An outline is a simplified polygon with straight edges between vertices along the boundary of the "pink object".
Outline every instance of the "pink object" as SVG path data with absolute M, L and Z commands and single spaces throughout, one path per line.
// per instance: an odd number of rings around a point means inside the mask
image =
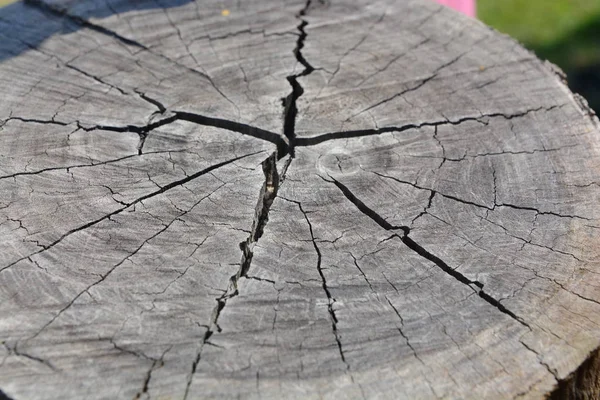
M 436 0 L 437 2 L 447 6 L 455 9 L 471 17 L 475 17 L 475 0 Z

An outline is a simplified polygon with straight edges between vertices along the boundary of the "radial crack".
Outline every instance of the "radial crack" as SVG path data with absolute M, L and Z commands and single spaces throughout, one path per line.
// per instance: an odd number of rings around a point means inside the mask
M 330 140 L 354 138 L 358 137 L 367 136 L 378 135 L 391 132 L 402 132 L 413 129 L 419 129 L 425 127 L 434 127 L 446 125 L 459 125 L 466 122 L 477 122 L 487 126 L 487 122 L 481 121 L 485 118 L 503 118 L 508 120 L 524 116 L 534 112 L 543 111 L 550 111 L 554 109 L 563 107 L 565 104 L 548 107 L 540 107 L 517 112 L 511 114 L 499 113 L 499 112 L 462 117 L 455 120 L 446 119 L 435 121 L 427 121 L 419 123 L 411 123 L 396 127 L 386 127 L 374 129 L 367 129 L 348 131 L 342 131 L 326 133 L 310 137 L 296 138 L 295 146 L 313 146 Z
M 140 155 L 136 153 L 137 154 L 131 154 L 116 159 L 101 161 L 95 163 L 93 162 L 89 164 L 77 164 L 64 166 L 43 168 L 38 170 L 30 171 L 19 172 L 7 175 L 0 176 L 0 180 L 4 179 L 13 178 L 20 176 L 27 175 L 35 175 L 47 172 L 62 170 L 68 171 L 72 169 L 94 167 L 109 164 L 116 163 L 132 158 L 138 157 Z M 144 153 L 144 155 L 172 153 L 184 152 L 187 150 L 165 150 L 163 151 L 155 151 Z
M 279 152 L 283 152 L 285 155 L 287 145 L 280 135 L 275 133 L 242 123 L 219 118 L 210 117 L 195 113 L 180 111 L 173 111 L 171 115 L 167 117 L 143 126 L 137 125 L 112 126 L 110 125 L 96 125 L 89 127 L 83 126 L 78 121 L 78 127 L 87 132 L 97 130 L 102 130 L 116 132 L 129 132 L 138 134 L 140 137 L 140 143 L 138 147 L 139 154 L 142 154 L 142 147 L 146 137 L 150 131 L 172 123 L 176 121 L 185 121 L 205 126 L 209 126 L 227 130 L 267 141 L 276 145 Z M 153 104 L 160 108 L 165 107 L 156 100 L 152 99 Z M 151 100 L 145 96 L 148 101 Z
M 186 387 L 184 399 L 187 399 L 192 382 L 198 365 L 202 356 L 202 351 L 205 344 L 210 344 L 208 341 L 213 334 L 221 331 L 218 321 L 221 313 L 225 307 L 228 300 L 239 295 L 238 284 L 241 278 L 248 278 L 248 273 L 252 262 L 254 246 L 262 236 L 266 225 L 268 221 L 268 216 L 271 206 L 277 195 L 280 185 L 284 178 L 289 163 L 285 164 L 281 174 L 277 170 L 278 153 L 274 152 L 266 159 L 262 162 L 262 167 L 265 178 L 264 182 L 259 194 L 251 231 L 246 241 L 240 243 L 240 248 L 242 252 L 242 256 L 239 269 L 230 279 L 228 287 L 224 294 L 216 299 L 217 304 L 213 310 L 207 329 L 193 363 Z
M 90 78 L 99 83 L 109 87 L 118 91 L 123 95 L 127 95 L 127 92 L 120 88 L 105 81 L 100 78 L 85 71 L 68 63 L 63 64 L 68 68 L 73 70 L 89 78 Z
M 308 75 L 314 71 L 314 67 L 311 66 L 304 57 L 301 50 L 307 37 L 305 29 L 308 24 L 306 20 L 302 18 L 307 13 L 312 0 L 308 0 L 303 9 L 295 16 L 302 22 L 296 27 L 300 33 L 296 42 L 296 46 L 293 52 L 297 60 L 304 68 L 300 73 L 289 75 L 287 79 L 293 89 L 287 97 L 283 99 L 284 111 L 284 121 L 283 130 L 284 136 L 288 139 L 290 156 L 294 157 L 294 148 L 296 141 L 296 134 L 295 129 L 296 117 L 298 112 L 297 105 L 298 98 L 302 96 L 305 91 L 298 81 L 300 77 Z
M 323 272 L 322 263 L 322 254 L 315 238 L 312 223 L 308 217 L 308 213 L 304 210 L 300 202 L 284 198 L 281 198 L 287 201 L 296 204 L 303 215 L 308 225 L 312 243 L 317 256 L 317 270 L 321 279 L 323 291 L 324 291 L 328 301 L 328 312 L 329 312 L 332 325 L 332 329 L 337 345 L 341 360 L 346 366 L 347 370 L 350 370 L 350 365 L 346 360 L 339 332 L 337 326 L 338 320 L 333 305 L 335 301 L 327 284 L 326 278 Z
M 152 373 L 153 373 L 155 369 L 164 366 L 164 358 L 167 352 L 171 351 L 172 345 L 163 352 L 159 359 L 154 359 L 149 369 L 146 374 L 142 388 L 135 396 L 134 399 L 135 400 L 141 399 L 142 396 L 148 392 L 149 388 L 150 381 L 152 377 Z
M 105 281 L 116 269 L 134 256 L 149 242 L 169 229 L 173 223 L 190 212 L 204 200 L 208 198 L 226 184 L 222 184 L 212 192 L 204 196 L 197 201 L 187 210 L 181 212 L 167 224 L 162 228 L 151 236 L 144 240 L 141 244 L 125 257 L 103 274 L 100 277 L 100 279 L 87 286 L 84 290 L 80 292 L 47 323 L 40 328 L 37 333 L 36 333 L 28 339 L 32 339 L 36 337 L 56 320 L 67 310 L 74 304 L 76 300 L 86 293 L 89 294 L 89 290 Z
M 460 54 L 451 60 L 445 63 L 437 68 L 427 77 L 421 80 L 414 86 L 408 88 L 390 97 L 380 101 L 375 104 L 370 106 L 347 118 L 344 122 L 348 122 L 348 121 L 365 112 L 367 112 L 388 102 L 393 100 L 398 97 L 400 97 L 407 93 L 417 90 L 423 86 L 428 82 L 436 78 L 441 71 L 446 68 L 452 65 L 461 59 L 464 55 L 468 53 L 468 51 Z
M 153 55 L 163 59 L 174 65 L 176 65 L 194 74 L 199 76 L 209 82 L 212 87 L 228 102 L 233 105 L 239 113 L 239 107 L 230 99 L 222 91 L 215 83 L 209 75 L 182 64 L 160 53 L 156 53 L 152 49 L 137 41 L 123 36 L 116 32 L 99 25 L 97 25 L 79 16 L 70 14 L 66 9 L 58 7 L 48 4 L 42 0 L 24 0 L 24 3 L 41 11 L 60 18 L 65 18 L 75 24 L 89 29 L 96 32 L 113 38 L 124 44 L 144 50 Z
M 209 117 L 194 113 L 179 111 L 174 111 L 175 119 L 195 123 L 200 125 L 216 127 L 267 141 L 277 146 L 277 153 L 280 159 L 288 152 L 287 145 L 281 136 L 278 134 L 249 125 L 224 119 Z
M 370 171 L 374 174 L 385 179 L 390 179 L 402 184 L 409 185 L 417 189 L 431 192 L 433 194 L 438 194 L 443 197 L 448 199 L 490 211 L 494 211 L 498 208 L 504 207 L 516 209 L 536 212 L 536 215 L 550 215 L 561 218 L 573 218 L 585 220 L 591 220 L 591 219 L 577 215 L 569 214 L 563 214 L 550 211 L 543 211 L 533 207 L 522 206 L 506 203 L 498 203 L 496 197 L 494 200 L 494 204 L 490 206 L 462 199 L 455 196 L 446 194 L 430 188 L 418 185 L 418 184 L 374 171 Z M 494 198 L 497 195 L 496 190 L 494 190 Z
M 160 114 L 164 114 L 167 110 L 165 106 L 159 101 L 146 95 L 146 93 L 142 92 L 137 89 L 134 89 L 136 93 L 140 96 L 140 98 L 149 103 L 157 107 L 159 115 Z
M 128 208 L 145 200 L 161 194 L 169 190 L 182 185 L 219 168 L 244 158 L 258 154 L 261 152 L 255 152 L 247 155 L 237 157 L 208 167 L 184 178 L 170 183 L 161 187 L 157 190 L 147 194 L 132 201 L 126 204 L 122 207 L 85 224 L 72 229 L 63 234 L 59 238 L 47 245 L 43 245 L 42 249 L 28 255 L 20 258 L 4 267 L 0 268 L 0 273 L 5 270 L 11 267 L 19 262 L 32 256 L 46 251 L 58 244 L 66 238 L 73 234 L 93 226 L 105 220 L 109 219 L 115 215 L 119 214 Z
M 476 280 L 471 280 L 457 270 L 452 268 L 441 259 L 421 246 L 410 237 L 410 228 L 406 226 L 393 226 L 377 213 L 358 198 L 344 185 L 330 176 L 331 181 L 324 178 L 322 179 L 337 186 L 351 203 L 363 213 L 384 229 L 390 231 L 402 230 L 402 235 L 395 234 L 394 236 L 401 240 L 407 247 L 422 257 L 433 263 L 444 272 L 463 284 L 467 286 L 476 293 L 486 302 L 524 326 L 531 330 L 531 327 L 521 318 L 508 309 L 496 299 L 483 290 L 484 284 Z

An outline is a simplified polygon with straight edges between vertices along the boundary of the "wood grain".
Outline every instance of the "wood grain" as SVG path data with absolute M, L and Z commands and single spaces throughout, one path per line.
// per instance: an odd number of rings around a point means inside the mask
M 433 2 L 420 1 L 117 1 L 27 0 L 0 9 L 0 319 L 0 395 L 11 399 L 390 398 L 579 398 L 598 389 L 597 354 L 600 341 L 600 124 L 583 99 L 569 91 L 559 70 L 537 58 L 509 38 Z

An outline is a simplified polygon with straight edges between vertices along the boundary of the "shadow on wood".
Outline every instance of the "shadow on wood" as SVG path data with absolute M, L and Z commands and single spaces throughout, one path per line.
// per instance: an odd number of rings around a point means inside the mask
M 187 4 L 193 0 L 178 0 L 160 1 L 156 0 L 132 1 L 108 1 L 101 2 L 88 0 L 80 1 L 56 2 L 45 2 L 37 0 L 23 0 L 0 8 L 0 28 L 2 32 L 3 39 L 0 43 L 0 62 L 8 57 L 14 57 L 24 51 L 37 48 L 43 41 L 55 34 L 67 34 L 77 31 L 83 27 L 103 30 L 110 35 L 114 33 L 93 24 L 89 19 L 105 18 L 134 10 L 141 11 L 149 9 L 175 7 Z M 56 17 L 69 15 L 68 18 L 58 20 L 46 17 L 50 15 Z M 30 28 L 33 23 L 37 28 L 34 35 Z M 130 40 L 131 45 L 136 43 Z
M 596 349 L 584 362 L 577 370 L 566 378 L 558 383 L 558 386 L 549 397 L 550 400 L 594 400 L 600 398 L 600 349 Z

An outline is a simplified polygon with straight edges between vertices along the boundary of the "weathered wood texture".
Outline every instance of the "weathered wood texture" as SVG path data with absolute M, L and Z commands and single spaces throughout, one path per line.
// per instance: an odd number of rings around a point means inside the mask
M 394 398 L 542 399 L 579 367 L 600 342 L 600 138 L 598 122 L 582 100 L 569 92 L 560 73 L 509 39 L 470 19 L 427 1 L 160 1 L 101 1 L 29 0 L 0 10 L 0 390 L 13 399 Z M 593 387 L 593 382 L 576 388 L 580 395 Z

